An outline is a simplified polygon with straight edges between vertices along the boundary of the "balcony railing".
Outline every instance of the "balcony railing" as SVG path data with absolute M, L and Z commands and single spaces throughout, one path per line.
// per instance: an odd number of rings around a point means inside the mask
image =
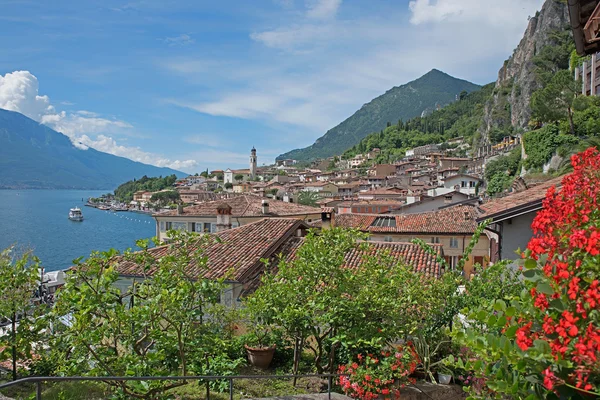
M 245 379 L 277 379 L 320 378 L 327 379 L 327 391 L 328 399 L 331 400 L 332 387 L 334 378 L 341 376 L 340 374 L 307 374 L 305 375 L 246 375 L 224 376 L 147 376 L 143 377 L 127 376 L 115 376 L 95 377 L 81 376 L 59 377 L 29 377 L 8 382 L 0 385 L 0 390 L 23 384 L 32 383 L 36 385 L 36 400 L 42 400 L 42 393 L 43 383 L 52 382 L 71 382 L 76 381 L 99 382 L 141 381 L 204 381 L 207 383 L 206 388 L 206 399 L 210 399 L 210 392 L 209 381 L 224 380 L 228 381 L 229 385 L 229 399 L 233 400 L 234 390 L 234 381 Z

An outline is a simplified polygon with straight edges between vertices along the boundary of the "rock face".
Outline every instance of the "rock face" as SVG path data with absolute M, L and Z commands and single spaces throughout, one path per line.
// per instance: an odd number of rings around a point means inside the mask
M 510 125 L 517 131 L 526 128 L 531 118 L 530 100 L 532 95 L 540 86 L 536 79 L 533 58 L 544 47 L 553 43 L 552 33 L 563 30 L 569 27 L 569 18 L 567 4 L 558 0 L 546 0 L 540 12 L 530 19 L 529 24 L 521 41 L 510 58 L 506 60 L 499 72 L 493 98 L 487 103 L 482 132 L 482 144 L 489 144 L 489 134 L 494 128 Z

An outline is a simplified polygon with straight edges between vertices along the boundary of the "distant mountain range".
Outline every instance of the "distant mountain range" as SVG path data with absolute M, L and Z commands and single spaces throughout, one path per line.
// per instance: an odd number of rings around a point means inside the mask
M 188 174 L 168 168 L 160 168 L 98 151 L 91 148 L 84 150 L 75 148 L 68 137 L 19 113 L 0 109 L 0 188 L 71 189 L 113 189 L 123 182 L 146 175 L 150 177 L 172 175 L 185 176 Z
M 367 135 L 385 128 L 388 123 L 396 124 L 399 119 L 406 120 L 434 110 L 439 106 L 443 106 L 453 102 L 462 91 L 470 92 L 480 90 L 480 86 L 464 80 L 458 79 L 438 70 L 434 69 L 418 79 L 401 86 L 395 87 L 364 105 L 350 117 L 329 131 L 312 145 L 306 148 L 293 150 L 280 156 L 276 159 L 294 159 L 302 161 L 342 154 L 346 150 L 357 144 Z

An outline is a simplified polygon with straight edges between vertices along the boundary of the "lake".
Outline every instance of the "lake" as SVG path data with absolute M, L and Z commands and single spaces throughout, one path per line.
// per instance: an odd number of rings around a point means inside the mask
M 97 197 L 108 191 L 50 190 L 0 190 L 0 250 L 15 244 L 19 250 L 30 249 L 40 258 L 43 266 L 49 271 L 68 268 L 72 265 L 72 260 L 82 256 L 88 256 L 93 250 L 106 250 L 113 248 L 122 251 L 128 248 L 136 248 L 135 243 L 137 239 L 153 237 L 156 233 L 154 220 L 151 216 L 129 212 L 114 213 L 84 206 L 88 197 Z M 81 207 L 84 217 L 84 222 L 75 222 L 68 219 L 69 208 Z

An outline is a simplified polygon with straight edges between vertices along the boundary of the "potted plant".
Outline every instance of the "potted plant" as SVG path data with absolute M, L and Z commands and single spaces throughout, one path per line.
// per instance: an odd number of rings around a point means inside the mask
M 449 343 L 449 341 L 440 341 L 434 349 L 432 350 L 426 340 L 423 336 L 419 336 L 414 339 L 414 347 L 420 361 L 418 369 L 431 379 L 432 383 L 436 384 L 437 383 L 432 372 L 432 369 L 437 366 L 442 364 L 443 360 L 440 360 L 433 362 L 434 357 L 436 357 L 438 352 L 440 348 L 443 344 Z
M 452 372 L 450 369 L 445 366 L 442 366 L 438 371 L 438 383 L 448 385 L 453 377 Z
M 268 368 L 272 361 L 276 349 L 270 329 L 264 325 L 253 325 L 251 329 L 251 333 L 247 335 L 248 341 L 244 345 L 248 356 L 248 360 L 251 365 L 263 369 Z

